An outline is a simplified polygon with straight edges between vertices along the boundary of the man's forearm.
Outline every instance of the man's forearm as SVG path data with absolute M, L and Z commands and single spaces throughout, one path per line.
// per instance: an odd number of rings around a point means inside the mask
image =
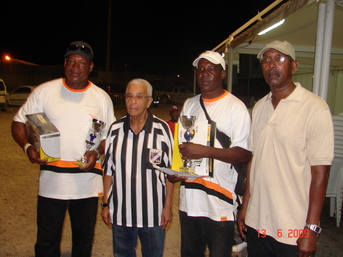
M 250 197 L 250 174 L 252 159 L 254 157 L 252 157 L 248 164 L 246 172 L 246 186 L 243 198 L 243 202 L 240 210 L 239 213 L 237 221 L 238 230 L 242 237 L 244 238 L 246 237 L 247 227 L 245 223 L 246 214 Z
M 167 178 L 166 181 L 166 194 L 165 207 L 170 207 L 171 209 L 173 201 L 174 184 L 175 183 L 171 183 Z
M 12 136 L 16 143 L 22 148 L 28 143 L 28 138 L 25 124 L 20 122 L 13 121 L 12 124 L 11 128 Z
M 325 199 L 327 183 L 328 183 L 329 171 L 330 166 L 326 166 L 322 165 L 323 166 L 311 166 L 311 173 L 312 177 L 310 186 L 309 199 L 309 204 L 306 221 L 309 224 L 314 224 L 318 225 L 323 207 Z
M 112 176 L 104 175 L 103 178 L 104 192 L 103 199 L 103 203 L 108 203 L 108 201 L 109 191 L 112 184 Z
M 209 155 L 208 157 L 216 159 L 224 162 L 236 164 L 249 162 L 249 161 L 251 157 L 251 152 L 243 148 L 239 147 L 234 147 L 230 148 L 224 149 L 217 148 L 213 148 L 209 150 Z
M 105 150 L 105 146 L 106 140 L 102 140 L 99 145 L 97 149 L 98 151 L 101 155 L 104 154 Z
M 308 224 L 315 225 L 319 225 L 320 218 L 323 206 L 325 200 L 326 190 L 328 180 L 329 172 L 329 166 L 311 166 L 311 175 L 312 175 L 310 187 L 309 198 L 309 205 L 307 213 L 306 222 Z M 318 234 L 314 231 L 310 230 L 304 223 L 304 233 L 307 233 L 303 236 L 298 238 L 297 242 L 298 248 L 298 257 L 311 256 L 316 250 L 317 246 Z

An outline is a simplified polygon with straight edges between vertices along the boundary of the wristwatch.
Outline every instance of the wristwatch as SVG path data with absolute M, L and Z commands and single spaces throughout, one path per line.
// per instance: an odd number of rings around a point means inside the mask
M 306 227 L 318 234 L 320 234 L 322 230 L 322 228 L 316 225 L 312 224 L 308 224 L 306 223 L 305 227 Z
M 109 206 L 108 203 L 101 203 L 101 207 L 104 208 Z

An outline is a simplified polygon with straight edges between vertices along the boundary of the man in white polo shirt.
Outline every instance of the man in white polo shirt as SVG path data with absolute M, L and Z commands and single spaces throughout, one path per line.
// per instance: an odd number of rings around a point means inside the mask
M 255 105 L 252 115 L 251 144 L 253 151 L 253 157 L 249 164 L 250 168 L 247 172 L 247 186 L 243 199 L 243 203 L 238 220 L 238 226 L 243 237 L 247 231 L 248 253 L 249 257 L 288 256 L 312 256 L 316 249 L 318 235 L 321 230 L 319 223 L 324 201 L 330 166 L 333 158 L 333 129 L 331 116 L 329 108 L 324 100 L 311 92 L 301 87 L 300 83 L 293 82 L 292 75 L 298 67 L 293 46 L 287 42 L 274 41 L 264 46 L 257 56 L 260 60 L 265 81 L 269 84 L 271 91 Z

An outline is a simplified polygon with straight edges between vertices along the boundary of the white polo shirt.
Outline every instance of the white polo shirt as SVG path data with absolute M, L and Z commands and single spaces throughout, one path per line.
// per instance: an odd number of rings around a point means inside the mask
M 286 99 L 282 99 L 275 110 L 271 101 L 271 92 L 257 103 L 254 108 L 252 118 L 251 144 L 253 149 L 253 159 L 250 177 L 250 196 L 246 218 L 246 224 L 251 227 L 274 238 L 278 241 L 286 244 L 295 245 L 301 231 L 305 225 L 309 202 L 309 191 L 311 180 L 311 166 L 320 165 L 331 165 L 334 145 L 331 114 L 328 106 L 322 98 L 303 88 L 299 83 L 295 83 L 297 87 Z

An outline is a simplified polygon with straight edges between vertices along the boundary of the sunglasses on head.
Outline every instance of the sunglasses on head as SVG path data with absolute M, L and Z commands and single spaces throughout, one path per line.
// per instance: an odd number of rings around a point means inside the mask
M 88 54 L 92 55 L 92 52 L 90 48 L 84 45 L 79 45 L 73 44 L 75 45 L 71 45 L 68 47 L 68 51 L 75 51 L 79 49 L 82 52 L 86 54 Z

